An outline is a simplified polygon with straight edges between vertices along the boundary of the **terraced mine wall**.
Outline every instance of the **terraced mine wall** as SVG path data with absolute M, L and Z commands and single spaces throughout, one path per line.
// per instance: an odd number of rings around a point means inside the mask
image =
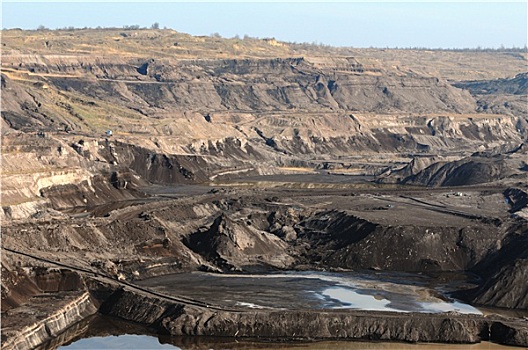
M 267 50 L 281 53 L 274 57 L 232 58 L 198 49 L 195 44 L 209 39 L 185 37 L 183 45 L 195 45 L 185 52 L 171 40 L 169 50 L 158 43 L 161 33 L 140 31 L 102 40 L 108 45 L 132 43 L 133 49 L 157 45 L 155 50 L 146 49 L 141 55 L 106 55 L 107 50 L 92 43 L 100 34 L 90 30 L 68 33 L 44 32 L 53 37 L 45 52 L 35 46 L 43 41 L 22 39 L 40 33 L 7 31 L 2 58 L 2 249 L 11 252 L 2 256 L 2 347 L 32 348 L 96 311 L 155 327 L 162 334 L 318 339 L 352 339 L 459 342 L 487 340 L 527 347 L 527 327 L 524 319 L 454 315 L 422 315 L 416 319 L 393 314 L 333 311 L 249 311 L 214 309 L 189 300 L 171 298 L 133 285 L 138 279 L 194 270 L 217 272 L 286 269 L 360 269 L 423 272 L 467 271 L 482 277 L 480 286 L 460 293 L 460 297 L 474 304 L 521 310 L 527 309 L 526 142 L 527 136 L 525 55 L 504 53 L 493 56 L 491 69 L 452 52 L 430 53 L 411 52 L 402 62 L 414 65 L 411 70 L 396 61 L 406 51 L 374 50 L 347 56 L 287 55 L 298 51 L 268 46 Z M 234 179 L 246 176 L 300 172 L 377 176 L 377 183 L 284 183 L 278 186 Z M 438 70 L 420 66 L 419 57 L 459 57 Z M 87 39 L 97 55 L 71 54 Z M 52 40 L 59 40 L 72 50 L 65 54 Z M 186 185 L 212 185 L 210 189 L 188 189 Z M 191 58 L 191 52 L 207 53 L 204 59 Z M 389 62 L 370 58 L 370 54 L 391 58 Z M 71 272 L 49 271 L 51 265 Z

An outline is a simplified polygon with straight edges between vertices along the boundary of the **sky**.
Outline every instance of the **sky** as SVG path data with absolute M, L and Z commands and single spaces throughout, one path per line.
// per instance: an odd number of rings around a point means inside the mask
M 195 35 L 210 35 L 217 32 L 224 37 L 245 36 L 264 38 L 274 37 L 280 41 L 318 43 L 336 46 L 361 47 L 426 47 L 430 48 L 523 47 L 527 44 L 528 12 L 528 0 L 512 2 L 472 1 L 437 2 L 427 1 L 400 2 L 394 1 L 379 2 L 353 1 L 328 2 L 312 1 L 281 2 L 277 1 L 263 2 L 234 1 L 228 2 L 175 2 L 167 1 L 161 2 L 121 1 L 61 2 L 2 0 L 2 28 L 36 29 L 40 25 L 50 28 L 72 27 L 122 27 L 128 25 L 148 27 L 157 22 L 160 26 Z

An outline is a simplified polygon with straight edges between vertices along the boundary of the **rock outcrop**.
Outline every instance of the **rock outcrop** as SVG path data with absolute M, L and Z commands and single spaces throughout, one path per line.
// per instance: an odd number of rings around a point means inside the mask
M 12 325 L 8 322 L 3 321 L 2 340 L 2 348 L 12 350 L 32 349 L 64 331 L 72 325 L 97 312 L 97 307 L 91 299 L 90 294 L 85 292 L 75 298 L 64 295 L 64 300 L 54 313 L 46 315 L 42 318 L 37 317 L 32 323 L 22 328 L 17 324 Z M 25 313 L 11 314 L 9 320 L 26 317 Z M 38 313 L 39 311 L 36 305 L 32 305 L 32 311 Z
M 81 321 L 87 317 L 96 313 L 99 307 L 98 303 L 88 291 L 81 276 L 71 270 L 51 270 L 44 268 L 19 270 L 2 263 L 2 348 L 12 350 L 33 349 L 63 332 L 72 325 Z

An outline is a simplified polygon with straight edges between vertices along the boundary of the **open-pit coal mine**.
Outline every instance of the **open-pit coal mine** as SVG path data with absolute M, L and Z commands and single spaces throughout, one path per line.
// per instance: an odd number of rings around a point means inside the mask
M 243 40 L 192 36 L 167 29 L 22 31 L 2 30 L 2 87 L 1 333 L 2 349 L 96 348 L 142 346 L 146 348 L 319 349 L 383 348 L 434 347 L 442 343 L 451 348 L 487 348 L 528 347 L 528 128 L 527 53 L 500 51 L 447 51 L 327 48 L 248 38 Z

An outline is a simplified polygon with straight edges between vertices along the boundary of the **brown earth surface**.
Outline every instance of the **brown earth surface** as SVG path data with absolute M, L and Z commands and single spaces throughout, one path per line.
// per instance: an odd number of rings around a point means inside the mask
M 301 339 L 357 339 L 471 343 L 485 340 L 527 347 L 528 329 L 524 316 L 505 311 L 524 312 L 528 309 L 527 174 L 526 142 L 528 134 L 526 82 L 526 53 L 324 48 L 320 46 L 282 43 L 272 40 L 195 37 L 169 30 L 109 30 L 31 31 L 9 30 L 2 32 L 2 342 L 8 348 L 35 348 L 92 313 L 101 312 L 144 324 L 171 335 L 212 335 L 287 339 L 292 331 Z M 169 296 L 136 284 L 148 278 L 198 270 L 220 273 L 270 272 L 279 270 L 326 271 L 393 271 L 423 273 L 467 272 L 479 278 L 472 288 L 461 288 L 454 295 L 474 305 L 500 308 L 489 316 L 440 314 L 415 316 L 409 322 L 399 315 L 361 311 L 335 311 L 291 310 L 286 312 L 216 309 L 177 294 Z

